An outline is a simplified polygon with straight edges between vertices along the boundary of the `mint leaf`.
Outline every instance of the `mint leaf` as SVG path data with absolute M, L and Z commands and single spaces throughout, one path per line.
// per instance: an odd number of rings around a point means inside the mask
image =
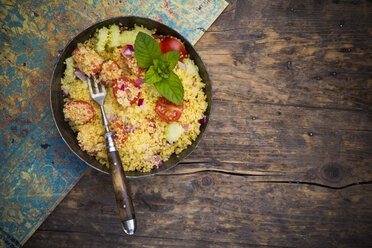
M 180 80 L 177 75 L 174 72 L 170 72 L 169 76 L 166 80 L 164 77 L 161 81 L 155 83 L 155 86 L 159 93 L 167 99 L 172 102 L 178 105 L 181 105 L 183 101 L 184 95 L 184 89 L 182 84 Z
M 170 71 L 168 69 L 168 63 L 164 63 L 159 59 L 154 59 L 153 64 L 154 62 L 154 69 L 157 73 L 159 75 L 163 78 L 168 78 Z
M 158 72 L 160 76 L 164 78 L 168 78 L 169 76 L 170 70 L 168 68 L 168 63 L 160 63 L 160 67 L 158 68 Z
M 162 80 L 162 78 L 157 72 L 155 69 L 154 65 L 152 65 L 148 70 L 145 75 L 144 82 L 146 83 L 150 83 L 150 84 L 158 82 Z
M 135 54 L 138 64 L 143 68 L 147 68 L 151 66 L 153 64 L 153 60 L 158 58 L 162 55 L 160 47 L 158 43 L 150 36 L 140 31 L 137 35 L 134 46 Z
M 160 60 L 164 65 L 165 63 L 169 71 L 172 71 L 176 65 L 180 57 L 180 52 L 178 51 L 170 51 L 160 56 Z
M 154 69 L 157 70 L 158 70 L 160 63 L 159 59 L 154 59 L 153 61 Z

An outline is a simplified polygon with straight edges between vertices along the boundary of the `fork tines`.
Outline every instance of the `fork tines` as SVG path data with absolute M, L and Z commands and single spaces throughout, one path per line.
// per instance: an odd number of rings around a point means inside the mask
M 87 77 L 88 85 L 91 98 L 97 102 L 101 100 L 103 104 L 104 97 L 105 99 L 106 93 L 105 88 L 103 84 L 100 84 L 96 78 L 94 74 L 93 77 L 92 75 L 94 88 L 93 90 L 92 81 L 90 77 Z M 101 90 L 99 89 L 99 83 L 101 87 Z
M 93 80 L 94 90 L 92 87 L 92 83 L 90 77 L 87 77 L 88 84 L 90 93 L 92 95 L 100 93 L 105 93 L 105 89 L 104 85 L 99 82 L 98 81 L 95 76 L 92 76 Z M 100 90 L 98 85 L 101 85 L 101 92 Z

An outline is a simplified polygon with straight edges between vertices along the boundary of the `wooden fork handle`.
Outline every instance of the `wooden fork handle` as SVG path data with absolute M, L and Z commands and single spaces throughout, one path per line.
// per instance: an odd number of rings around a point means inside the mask
M 135 232 L 136 226 L 134 209 L 131 196 L 130 195 L 130 190 L 124 172 L 120 157 L 118 151 L 109 151 L 107 152 L 110 168 L 110 172 L 112 176 L 112 180 L 118 209 L 120 217 L 124 230 L 127 234 L 131 235 Z

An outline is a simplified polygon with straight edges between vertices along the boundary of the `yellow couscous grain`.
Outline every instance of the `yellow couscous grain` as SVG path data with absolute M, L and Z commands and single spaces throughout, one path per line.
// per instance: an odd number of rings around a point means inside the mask
M 206 96 L 203 90 L 205 86 L 198 72 L 198 68 L 190 58 L 184 58 L 185 69 L 177 65 L 173 71 L 180 79 L 184 88 L 184 99 L 182 116 L 176 122 L 182 127 L 187 126 L 179 138 L 172 144 L 166 141 L 165 132 L 168 123 L 158 116 L 154 110 L 160 95 L 153 84 L 142 83 L 141 88 L 141 98 L 143 102 L 142 106 L 135 104 L 125 107 L 116 101 L 111 84 L 105 85 L 107 94 L 104 105 L 106 115 L 110 115 L 110 130 L 119 131 L 121 127 L 126 130 L 125 142 L 121 142 L 121 136 L 116 140 L 117 146 L 125 171 L 139 171 L 146 172 L 150 171 L 161 161 L 167 161 L 173 153 L 178 154 L 193 142 L 200 133 L 200 125 L 199 120 L 203 117 L 207 107 Z M 74 68 L 83 68 L 87 71 L 91 71 L 88 64 L 71 57 L 65 60 L 66 68 L 62 82 L 62 90 L 68 93 L 65 99 L 66 103 L 72 100 L 81 100 L 90 103 L 94 109 L 94 116 L 87 124 L 68 122 L 76 133 L 80 147 L 108 167 L 108 163 L 104 139 L 101 135 L 105 132 L 103 126 L 99 107 L 90 97 L 87 82 L 79 80 L 74 74 Z M 112 42 L 110 38 L 118 35 L 110 35 L 111 30 L 117 30 L 117 28 L 107 27 L 103 31 L 97 30 L 97 35 L 82 44 L 77 46 L 85 52 L 84 47 L 92 50 L 106 61 L 114 61 L 123 69 L 121 77 L 127 77 L 134 80 L 144 76 L 132 74 L 121 57 L 120 52 L 121 47 L 129 44 L 133 45 L 138 32 L 142 31 L 148 34 L 154 34 L 156 30 L 150 30 L 137 26 L 132 30 L 121 31 L 117 42 Z M 103 37 L 103 33 L 107 33 L 108 37 Z M 79 67 L 78 63 L 85 65 Z M 111 80 L 108 75 L 103 75 Z

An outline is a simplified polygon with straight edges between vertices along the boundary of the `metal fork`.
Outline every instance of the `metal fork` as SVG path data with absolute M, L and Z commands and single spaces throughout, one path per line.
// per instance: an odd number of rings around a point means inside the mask
M 93 74 L 93 86 L 90 78 L 88 76 L 87 79 L 91 98 L 100 106 L 105 133 L 102 137 L 105 137 L 106 143 L 106 147 L 109 163 L 110 171 L 112 178 L 116 200 L 121 222 L 124 230 L 128 235 L 133 235 L 136 229 L 136 223 L 133 204 L 131 199 L 130 192 L 124 171 L 122 165 L 120 157 L 115 145 L 115 142 L 113 138 L 113 132 L 110 132 L 107 117 L 106 117 L 103 105 L 106 95 L 106 93 L 104 85 L 100 84 Z

